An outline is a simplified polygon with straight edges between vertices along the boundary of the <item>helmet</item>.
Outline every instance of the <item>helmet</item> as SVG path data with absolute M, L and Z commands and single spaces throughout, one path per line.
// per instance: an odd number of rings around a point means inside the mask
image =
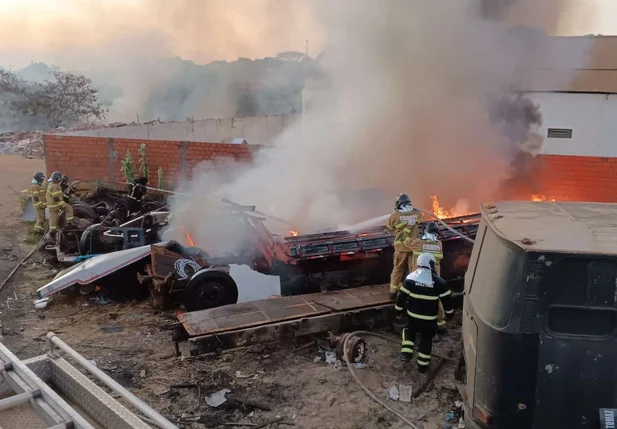
M 408 195 L 404 193 L 400 193 L 397 198 L 395 204 L 395 208 L 398 209 L 405 205 L 411 205 L 411 201 Z
M 40 172 L 35 172 L 33 176 L 34 180 L 39 183 L 44 181 L 45 177 L 44 173 Z
M 425 268 L 434 269 L 436 263 L 436 259 L 435 258 L 431 253 L 426 252 L 419 255 L 417 260 L 417 264 L 418 268 Z
M 437 234 L 439 230 L 438 225 L 434 222 L 428 222 L 426 225 L 424 232 L 427 233 L 433 234 Z
M 62 173 L 58 172 L 59 171 L 54 171 L 48 180 L 48 182 L 54 183 L 58 183 L 62 180 L 63 176 Z
M 140 177 L 139 177 L 134 180 L 134 183 L 140 185 L 147 185 L 148 181 L 148 178 L 144 176 Z

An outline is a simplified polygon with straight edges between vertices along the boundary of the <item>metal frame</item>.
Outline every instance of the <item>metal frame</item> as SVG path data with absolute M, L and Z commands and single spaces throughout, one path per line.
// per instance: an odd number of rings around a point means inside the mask
M 51 331 L 47 336 L 50 351 L 44 355 L 21 361 L 4 346 L 0 343 L 0 375 L 7 388 L 0 389 L 5 398 L 0 400 L 0 413 L 6 410 L 13 419 L 13 427 L 26 428 L 35 419 L 39 425 L 47 425 L 49 429 L 94 429 L 98 427 L 113 429 L 147 429 L 154 427 L 165 429 L 178 429 L 177 427 L 117 383 L 60 339 Z M 89 372 L 99 381 L 106 385 L 142 413 L 145 417 L 134 413 L 114 399 L 106 392 L 85 376 L 82 372 L 58 355 L 57 350 L 61 350 Z M 16 408 L 27 404 L 32 412 L 24 414 Z M 6 397 L 6 393 L 14 393 L 14 395 Z
M 52 332 L 48 332 L 47 338 L 50 349 L 48 353 L 52 359 L 57 359 L 56 348 L 61 350 L 75 360 L 81 366 L 116 393 L 154 422 L 162 429 L 179 429 L 173 424 L 134 395 L 127 390 L 65 343 Z

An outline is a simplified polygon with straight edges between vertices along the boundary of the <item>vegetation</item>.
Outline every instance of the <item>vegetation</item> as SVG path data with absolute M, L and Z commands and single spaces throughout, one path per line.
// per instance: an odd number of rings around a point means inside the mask
M 144 178 L 149 179 L 149 171 L 147 163 L 146 148 L 146 147 L 145 143 L 142 143 L 138 151 L 140 156 L 139 162 L 140 164 L 140 173 L 141 177 L 146 177 Z
M 160 165 L 157 171 L 157 176 L 158 182 L 157 187 L 160 189 L 164 189 L 164 182 L 163 169 Z
M 88 123 L 104 119 L 106 111 L 98 99 L 98 90 L 94 88 L 91 80 L 84 76 L 55 70 L 51 72 L 49 79 L 45 79 L 42 83 L 24 80 L 16 74 L 9 71 L 0 69 L 0 116 L 2 120 L 0 128 L 13 127 L 30 129 L 35 128 L 44 128 L 69 127 L 82 123 Z
M 135 178 L 134 174 L 132 156 L 130 152 L 131 151 L 127 151 L 125 158 L 121 162 L 121 171 L 127 183 L 133 183 Z
M 130 100 L 139 109 L 134 112 L 121 112 L 127 121 L 138 118 L 145 121 L 158 118 L 164 121 L 224 117 L 282 114 L 300 112 L 302 108 L 302 90 L 306 79 L 315 67 L 314 60 L 300 52 L 286 51 L 271 57 L 256 59 L 239 58 L 235 61 L 215 61 L 202 65 L 177 58 L 159 59 L 153 66 L 157 71 L 156 83 L 145 79 L 138 80 L 139 90 L 128 88 L 118 83 L 118 73 L 131 73 L 131 70 L 96 69 L 85 72 L 88 85 L 81 81 L 86 96 L 92 88 L 99 91 L 95 94 L 102 106 L 90 103 L 91 118 L 98 118 L 104 106 L 113 110 L 117 101 L 122 100 L 124 105 L 133 92 L 146 95 L 145 100 Z M 45 81 L 60 73 L 56 68 L 40 63 L 35 63 L 11 75 L 27 86 L 45 85 Z M 60 126 L 72 126 L 64 121 Z

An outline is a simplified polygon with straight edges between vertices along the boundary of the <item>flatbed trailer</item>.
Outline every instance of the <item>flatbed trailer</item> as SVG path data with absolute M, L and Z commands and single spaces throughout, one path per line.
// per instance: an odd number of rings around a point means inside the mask
M 274 298 L 230 305 L 206 310 L 178 314 L 179 322 L 174 331 L 174 341 L 178 348 L 178 342 L 189 342 L 191 355 L 201 354 L 223 348 L 230 348 L 299 337 L 327 332 L 344 332 L 354 328 L 373 329 L 384 327 L 392 320 L 393 305 L 389 297 L 388 285 L 376 285 L 336 291 Z
M 256 261 L 262 261 L 256 269 L 267 274 L 279 275 L 281 279 L 281 290 L 283 295 L 291 295 L 388 283 L 393 261 L 393 250 L 394 235 L 383 226 L 368 228 L 356 231 L 338 231 L 287 237 L 279 239 L 271 235 L 263 225 L 258 225 L 256 221 L 251 220 L 253 228 L 256 232 L 254 245 L 261 257 L 255 257 Z M 451 285 L 452 290 L 462 291 L 462 281 L 470 258 L 472 246 L 458 235 L 439 224 L 439 238 L 443 245 L 444 258 L 441 263 L 441 274 Z M 473 239 L 477 231 L 480 217 L 478 213 L 442 220 L 451 228 L 460 234 Z M 422 230 L 427 222 L 420 226 Z M 266 267 L 265 271 L 259 266 Z

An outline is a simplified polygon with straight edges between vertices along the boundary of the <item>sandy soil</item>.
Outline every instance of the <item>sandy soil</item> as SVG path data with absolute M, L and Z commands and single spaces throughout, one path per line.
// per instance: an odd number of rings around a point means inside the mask
M 99 305 L 85 297 L 72 298 L 58 295 L 44 311 L 33 308 L 34 291 L 53 278 L 57 270 L 35 254 L 17 273 L 0 294 L 1 341 L 22 359 L 41 354 L 45 351 L 44 335 L 51 330 L 114 378 L 167 417 L 175 420 L 191 416 L 200 417 L 201 422 L 182 425 L 188 428 L 218 427 L 225 422 L 247 422 L 260 423 L 278 415 L 287 417 L 298 428 L 336 428 L 345 429 L 406 427 L 398 419 L 378 406 L 357 385 L 347 369 L 324 363 L 324 354 L 314 345 L 295 352 L 298 347 L 311 342 L 308 338 L 293 342 L 278 343 L 222 353 L 214 356 L 189 357 L 186 353 L 179 357 L 175 356 L 169 331 L 160 328 L 176 321 L 174 312 L 156 312 L 145 302 L 127 302 Z M 10 156 L 0 156 L 0 233 L 4 258 L 0 260 L 0 282 L 33 246 L 24 244 L 28 226 L 18 222 L 15 212 L 18 192 L 29 184 L 32 172 L 43 169 L 42 161 Z M 410 384 L 416 389 L 425 377 L 417 373 L 414 364 L 403 364 L 397 360 L 398 345 L 367 337 L 368 347 L 367 368 L 356 370 L 361 380 L 379 397 L 385 399 L 389 388 L 401 384 Z M 388 401 L 390 405 L 417 422 L 417 427 L 442 428 L 445 424 L 444 416 L 457 398 L 453 377 L 454 364 L 447 362 L 426 392 L 410 404 Z M 258 403 L 259 407 L 229 401 L 217 408 L 208 407 L 203 398 L 223 388 L 228 388 L 237 400 Z M 436 345 L 436 353 L 443 355 L 459 346 L 460 330 L 454 329 Z M 196 383 L 200 388 L 175 388 L 170 386 L 183 383 Z M 325 338 L 318 338 L 317 344 L 327 347 Z

